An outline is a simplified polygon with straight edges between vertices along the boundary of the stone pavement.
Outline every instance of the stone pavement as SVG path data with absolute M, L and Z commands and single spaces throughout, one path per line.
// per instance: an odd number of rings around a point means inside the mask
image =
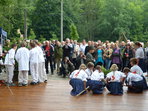
M 50 74 L 52 73 L 47 74 L 48 81 L 49 80 L 68 80 L 69 78 L 68 77 L 66 78 L 61 77 L 63 76 L 58 76 L 56 72 L 56 70 L 55 70 L 53 75 Z M 0 73 L 0 80 L 7 80 L 7 75 L 4 69 L 2 69 L 2 73 Z M 33 80 L 32 79 L 31 75 L 29 75 L 29 81 Z

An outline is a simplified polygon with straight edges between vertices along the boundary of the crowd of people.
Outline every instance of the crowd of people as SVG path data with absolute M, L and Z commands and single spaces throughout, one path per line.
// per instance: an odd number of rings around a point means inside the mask
M 131 65 L 130 60 L 134 57 L 137 61 L 137 65 L 143 73 L 148 71 L 148 43 L 145 44 L 146 47 L 144 47 L 144 43 L 138 42 L 135 43 L 129 40 L 120 42 L 119 41 L 111 42 L 107 41 L 103 42 L 99 40 L 97 42 L 91 41 L 86 42 L 84 39 L 82 42 L 78 42 L 75 40 L 71 40 L 67 38 L 64 42 L 60 42 L 56 40 L 50 41 L 45 41 L 41 43 L 36 40 L 30 40 L 18 41 L 18 43 L 14 44 L 10 47 L 11 40 L 7 40 L 6 45 L 0 48 L 0 64 L 5 65 L 7 74 L 8 75 L 7 80 L 7 85 L 12 86 L 16 85 L 12 81 L 14 74 L 14 69 L 18 68 L 18 86 L 28 86 L 28 71 L 32 76 L 32 80 L 31 84 L 33 85 L 37 84 L 41 82 L 47 82 L 47 74 L 53 74 L 56 72 L 59 76 L 66 77 L 70 75 L 74 75 L 76 74 L 79 78 L 80 69 L 85 67 L 84 64 L 93 69 L 89 70 L 87 68 L 85 72 L 88 76 L 84 79 L 90 80 L 94 80 L 98 76 L 97 73 L 101 73 L 99 80 L 104 80 L 103 76 L 105 75 L 101 71 L 101 66 L 105 67 L 108 70 L 114 71 L 107 75 L 106 82 L 110 81 L 112 74 L 116 76 L 115 70 L 113 70 L 111 66 L 118 68 L 118 71 L 125 71 L 125 75 L 118 73 L 117 77 L 119 81 L 123 77 L 129 75 L 132 77 L 132 74 L 129 74 L 130 71 L 133 72 L 135 71 L 131 71 L 133 66 Z M 91 84 L 93 82 L 87 82 L 87 84 Z M 141 73 L 137 73 L 135 74 L 144 75 Z M 4 63 L 2 63 L 2 58 L 4 59 Z M 74 82 L 72 81 L 69 83 L 71 84 Z M 93 72 L 94 67 L 95 67 L 95 71 Z M 104 83 L 101 84 L 105 87 Z M 69 76 L 72 78 L 74 76 Z M 81 71 L 82 73 L 85 71 Z M 140 80 L 140 76 L 139 78 L 138 80 Z

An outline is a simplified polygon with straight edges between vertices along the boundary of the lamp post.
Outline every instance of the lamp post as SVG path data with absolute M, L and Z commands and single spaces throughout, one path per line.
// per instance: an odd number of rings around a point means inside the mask
M 25 8 L 24 11 L 24 38 L 27 39 L 27 12 Z
M 63 40 L 63 0 L 61 0 L 61 43 Z

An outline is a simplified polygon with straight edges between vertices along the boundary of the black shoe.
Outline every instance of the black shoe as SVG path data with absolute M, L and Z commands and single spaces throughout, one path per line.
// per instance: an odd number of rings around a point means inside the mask
M 23 86 L 22 83 L 18 83 L 19 88 L 20 87 Z
M 22 84 L 22 86 L 28 86 L 28 84 Z
M 36 85 L 38 83 L 34 82 L 31 82 L 30 85 Z
M 38 81 L 37 84 L 38 84 L 42 83 Z
M 44 83 L 47 83 L 47 80 L 45 80 Z

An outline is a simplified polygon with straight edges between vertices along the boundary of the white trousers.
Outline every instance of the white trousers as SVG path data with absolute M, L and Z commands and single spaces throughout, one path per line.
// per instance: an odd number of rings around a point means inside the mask
M 43 62 L 41 63 L 39 63 L 38 66 L 38 70 L 39 78 L 39 82 L 43 82 L 48 79 L 47 78 L 45 67 L 45 63 Z
M 38 63 L 30 63 L 30 72 L 32 76 L 33 81 L 31 82 L 38 82 L 39 78 L 38 69 Z
M 14 65 L 6 65 L 5 68 L 6 66 L 7 79 L 8 84 L 9 83 L 12 83 L 14 81 L 12 81 L 14 74 Z
M 28 71 L 19 71 L 18 80 L 19 83 L 28 84 Z

